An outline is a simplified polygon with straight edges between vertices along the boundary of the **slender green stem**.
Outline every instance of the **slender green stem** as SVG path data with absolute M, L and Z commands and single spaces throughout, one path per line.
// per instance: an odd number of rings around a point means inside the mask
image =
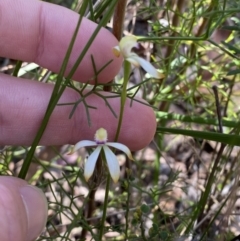
M 125 229 L 125 238 L 124 236 L 125 241 L 129 240 L 128 239 L 129 225 L 129 220 L 128 215 L 129 217 L 129 211 L 130 207 L 129 206 L 131 194 L 130 189 L 130 183 L 129 176 L 131 175 L 129 170 L 130 169 L 126 170 L 127 176 L 127 180 L 124 186 L 126 185 L 127 198 L 126 203 L 126 207 L 125 222 L 126 222 Z
M 124 110 L 124 108 L 127 96 L 127 85 L 129 77 L 131 70 L 131 65 L 128 61 L 124 61 L 124 77 L 122 91 L 121 97 L 120 110 L 118 122 L 118 126 L 115 137 L 115 141 L 117 141 L 120 133 L 122 122 Z M 99 240 L 102 240 L 102 238 L 104 230 L 104 225 L 106 217 L 107 207 L 108 202 L 108 198 L 110 183 L 110 174 L 108 174 L 105 191 L 105 196 L 103 210 L 103 214 L 100 228 L 99 235 Z
M 102 239 L 103 233 L 104 233 L 105 221 L 107 212 L 108 202 L 108 198 L 110 186 L 110 182 L 111 178 L 109 172 L 108 174 L 106 183 L 105 194 L 105 195 L 103 207 L 103 213 L 100 227 L 99 234 L 99 241 L 103 240 Z
M 176 50 L 176 47 L 180 44 L 178 43 L 173 44 L 175 40 L 173 39 L 169 39 L 166 52 L 165 57 L 164 63 L 167 68 L 170 68 L 170 62 L 171 64 L 173 54 Z M 175 5 L 175 10 L 176 12 L 173 17 L 172 22 L 172 26 L 177 27 L 179 24 L 180 23 L 179 18 L 181 15 L 183 8 L 184 5 L 186 4 L 184 0 L 178 0 L 176 4 Z M 173 37 L 176 36 L 177 33 L 175 32 L 173 32 L 171 36 Z
M 24 163 L 23 164 L 18 177 L 24 179 L 25 179 L 27 173 L 33 157 L 36 147 L 40 141 L 45 130 L 47 126 L 48 122 L 55 107 L 57 103 L 60 98 L 66 87 L 67 86 L 62 86 L 62 87 L 57 95 L 52 101 L 49 105 L 46 112 L 40 128 L 36 136 L 28 153 Z
M 63 62 L 55 85 L 52 94 L 46 111 L 42 122 L 40 127 L 35 137 L 29 152 L 28 153 L 26 157 L 22 167 L 19 174 L 19 178 L 25 179 L 28 170 L 32 160 L 36 148 L 41 139 L 44 132 L 47 126 L 49 120 L 53 111 L 59 100 L 67 85 L 63 84 L 63 80 L 64 82 L 63 76 L 67 67 L 67 64 L 71 54 L 75 40 L 76 40 L 77 35 L 82 19 L 81 15 L 80 17 L 79 15 L 79 19 L 67 51 Z M 86 9 L 87 5 L 87 1 L 86 3 L 82 5 L 82 11 Z M 69 75 L 67 79 L 70 79 Z
M 88 1 L 84 1 L 81 7 L 80 12 L 79 20 L 76 27 L 68 49 L 62 65 L 58 76 L 57 81 L 54 87 L 50 101 L 45 114 L 44 118 L 36 136 L 24 162 L 20 172 L 19 177 L 24 179 L 26 175 L 32 159 L 36 148 L 46 128 L 51 115 L 61 96 L 67 85 L 62 85 L 63 80 L 63 76 L 65 72 L 67 65 L 69 59 L 71 54 L 74 43 L 76 39 L 79 28 L 85 12 L 88 5 Z M 101 28 L 101 26 L 104 26 L 110 18 L 116 3 L 116 0 L 113 0 L 109 6 L 109 10 L 102 19 L 92 35 L 89 40 L 85 47 L 82 51 L 80 55 L 67 77 L 67 80 L 71 79 L 76 70 L 84 57 L 87 51 L 91 45 Z
M 234 146 L 240 146 L 240 138 L 239 134 L 228 134 L 220 133 L 205 131 L 188 130 L 184 129 L 174 128 L 157 127 L 157 133 L 165 133 L 180 134 L 186 136 L 190 136 L 196 138 L 208 140 L 215 141 L 229 145 Z M 236 131 L 239 133 L 239 127 Z
M 46 113 L 42 122 L 41 128 L 39 130 L 32 144 L 32 146 L 29 151 L 18 176 L 20 178 L 25 179 L 27 173 L 33 157 L 34 155 L 35 149 L 39 142 L 47 126 L 48 122 L 55 107 L 57 103 L 65 89 L 65 86 L 63 86 L 60 91 L 56 97 L 51 103 L 51 104 L 46 112 Z
M 147 239 L 145 235 L 145 231 L 144 222 L 142 219 L 142 216 L 141 215 L 139 222 L 140 220 L 140 224 L 141 236 L 143 241 L 147 241 Z
M 17 61 L 17 63 L 15 67 L 14 71 L 12 75 L 16 77 L 18 76 L 18 73 L 22 65 L 22 61 Z
M 127 84 L 128 82 L 131 69 L 131 64 L 127 61 L 125 59 L 124 64 L 124 77 L 122 90 L 121 97 L 120 111 L 119 116 L 118 123 L 118 127 L 116 133 L 115 140 L 116 142 L 118 138 L 120 133 L 122 122 L 124 112 L 124 108 L 127 96 Z
M 127 96 L 127 85 L 131 69 L 131 65 L 128 61 L 124 61 L 124 77 L 122 90 L 121 99 L 120 114 L 119 112 L 118 126 L 115 137 L 115 141 L 117 141 L 118 138 L 120 133 L 122 122 L 124 110 L 124 108 Z M 108 203 L 108 197 L 110 185 L 110 174 L 108 173 L 105 191 L 105 197 L 103 207 L 103 214 L 102 218 L 101 223 L 99 234 L 99 240 L 102 240 L 102 238 L 104 230 L 104 224 L 105 222 Z
M 204 125 L 212 125 L 216 126 L 218 125 L 218 121 L 216 118 L 200 117 L 196 116 L 184 115 L 172 113 L 165 112 L 159 111 L 157 112 L 156 113 L 156 117 L 161 120 L 168 120 L 166 121 L 175 120 L 181 122 L 186 122 Z M 225 119 L 222 120 L 222 125 L 226 127 L 237 128 L 239 128 L 240 124 L 240 123 L 237 119 L 236 121 L 225 118 Z
M 221 159 L 222 154 L 226 145 L 222 144 L 219 151 L 213 166 L 205 188 L 205 191 L 203 192 L 202 193 L 199 201 L 193 213 L 193 215 L 191 218 L 191 220 L 186 229 L 185 234 L 187 234 L 192 230 L 194 223 L 198 218 L 202 218 L 203 213 L 207 203 L 208 198 L 209 198 L 212 186 L 213 183 L 216 178 L 216 174 L 219 163 Z

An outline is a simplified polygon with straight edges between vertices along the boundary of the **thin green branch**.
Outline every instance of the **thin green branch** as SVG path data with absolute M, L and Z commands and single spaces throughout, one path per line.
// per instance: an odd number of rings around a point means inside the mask
M 156 115 L 157 119 L 162 120 L 170 120 L 168 121 L 175 120 L 181 122 L 188 123 L 192 123 L 206 125 L 211 125 L 218 126 L 218 120 L 213 118 L 193 116 L 176 114 L 174 113 L 170 113 L 159 111 L 155 113 L 157 114 Z M 240 121 L 234 121 L 230 120 L 227 118 L 223 118 L 222 121 L 222 125 L 226 127 L 235 128 L 239 128 L 240 126 Z

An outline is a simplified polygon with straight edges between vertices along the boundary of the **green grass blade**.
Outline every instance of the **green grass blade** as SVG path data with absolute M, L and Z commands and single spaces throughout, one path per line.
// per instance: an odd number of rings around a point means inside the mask
M 156 114 L 157 119 L 162 120 L 176 120 L 182 122 L 194 123 L 198 124 L 211 125 L 218 126 L 218 120 L 213 118 L 206 118 L 194 116 L 183 115 L 158 111 Z M 238 121 L 233 121 L 225 119 L 222 120 L 222 125 L 226 127 L 234 128 L 238 128 L 240 126 L 240 122 Z
M 180 134 L 186 136 L 190 136 L 194 138 L 196 138 L 214 141 L 222 143 L 233 146 L 240 146 L 240 136 L 235 134 L 228 134 L 202 131 L 188 130 L 173 128 L 157 127 L 157 133 L 163 133 Z
M 19 174 L 19 178 L 20 178 L 24 179 L 26 176 L 33 157 L 34 155 L 35 150 L 47 126 L 49 120 L 53 111 L 66 87 L 66 85 L 62 84 L 64 72 L 65 72 L 72 50 L 81 22 L 83 17 L 79 16 L 79 19 L 72 38 L 62 65 L 55 85 L 52 94 L 46 111 L 41 126 L 38 131 L 37 134 L 27 155 L 24 162 Z M 85 11 L 87 7 L 87 1 L 84 1 L 84 2 L 81 8 L 82 11 Z

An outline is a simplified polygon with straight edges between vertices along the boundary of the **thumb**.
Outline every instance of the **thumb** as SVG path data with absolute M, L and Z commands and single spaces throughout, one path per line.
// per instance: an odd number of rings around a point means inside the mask
M 45 225 L 47 218 L 47 202 L 45 197 L 42 191 L 35 187 L 29 185 L 26 181 L 14 177 L 4 176 L 0 176 L 0 227 L 1 225 L 0 233 L 1 241 L 32 241 L 36 239 L 42 231 Z

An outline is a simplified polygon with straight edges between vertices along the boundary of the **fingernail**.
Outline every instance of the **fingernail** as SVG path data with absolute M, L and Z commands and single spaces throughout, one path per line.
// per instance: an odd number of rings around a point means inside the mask
M 28 219 L 28 224 L 27 241 L 31 241 L 34 240 L 40 235 L 44 228 L 47 220 L 47 215 L 48 207 L 46 198 L 44 194 L 39 188 L 29 185 L 27 185 L 20 189 L 20 191 L 25 207 Z

